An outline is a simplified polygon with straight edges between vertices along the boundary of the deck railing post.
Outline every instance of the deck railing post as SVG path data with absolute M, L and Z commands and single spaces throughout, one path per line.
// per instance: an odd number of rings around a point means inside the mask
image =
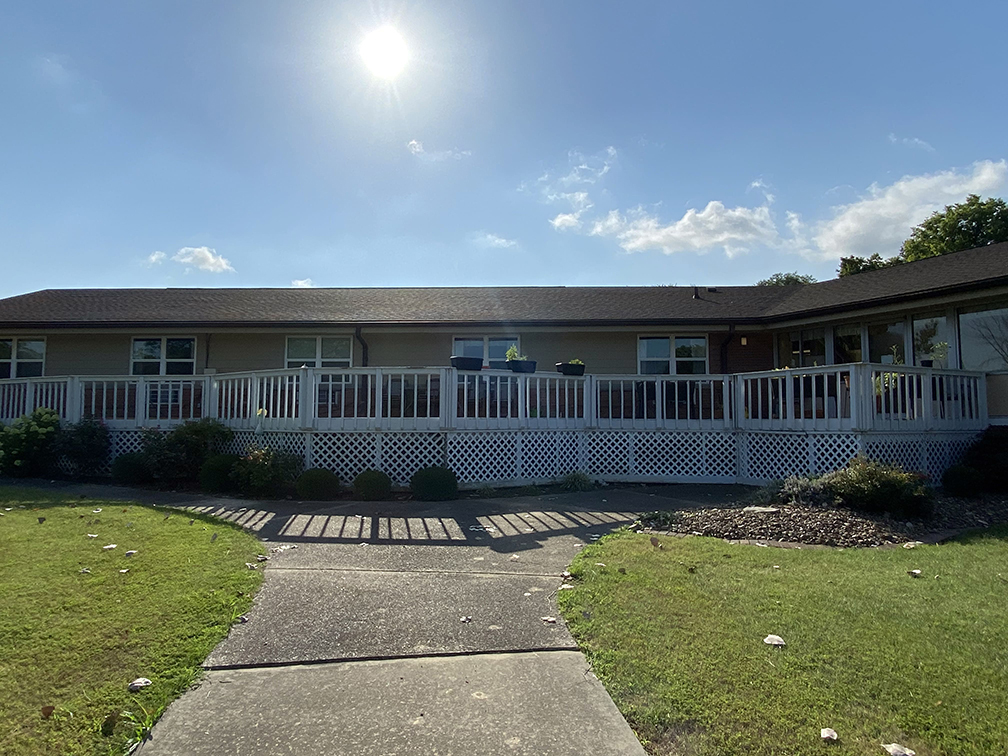
M 375 406 L 374 411 L 375 427 L 379 429 L 384 427 L 383 419 L 385 415 L 385 392 L 383 382 L 383 376 L 381 368 L 374 368 L 375 395 Z
M 450 367 L 441 369 L 440 412 L 441 428 L 448 429 L 457 427 L 457 407 L 458 381 L 456 368 Z
M 150 388 L 145 378 L 141 376 L 136 379 L 136 405 L 135 422 L 136 426 L 141 428 L 148 427 L 149 404 L 150 400 L 149 392 Z M 115 407 L 112 411 L 115 412 Z
M 81 418 L 82 393 L 82 387 L 78 376 L 71 376 L 66 379 L 65 409 L 64 411 L 65 419 L 70 423 L 74 423 L 79 422 Z
M 220 388 L 219 381 L 216 375 L 206 376 L 207 385 L 204 389 L 205 393 L 205 398 L 203 416 L 218 420 L 220 416 L 220 396 L 219 398 Z
M 583 398 L 584 427 L 589 428 L 596 428 L 597 408 L 596 383 L 594 375 L 589 374 L 585 376 L 585 380 L 582 384 Z
M 313 368 L 303 367 L 299 369 L 298 380 L 298 404 L 299 424 L 301 429 L 306 430 L 314 427 L 314 417 L 315 373 Z

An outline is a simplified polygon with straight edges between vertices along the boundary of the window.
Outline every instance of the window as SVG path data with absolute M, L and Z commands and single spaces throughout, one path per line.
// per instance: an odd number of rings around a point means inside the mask
M 971 312 L 965 312 L 959 315 L 961 365 L 962 369 L 987 372 L 1008 370 L 1008 308 L 1003 308 Z
M 45 351 L 45 339 L 2 338 L 0 342 L 0 379 L 35 377 L 43 375 Z
M 493 369 L 507 369 L 506 352 L 513 344 L 520 351 L 519 341 L 518 337 L 496 337 L 485 336 L 483 337 L 465 337 L 455 338 L 453 344 L 453 356 L 482 358 L 484 365 Z
M 707 374 L 707 337 L 678 336 L 673 338 L 648 336 L 638 338 L 639 373 L 646 375 L 685 374 Z
M 132 343 L 131 360 L 132 375 L 195 375 L 195 338 L 161 337 L 152 338 L 135 338 Z
M 918 366 L 930 366 L 944 368 L 949 366 L 949 352 L 951 337 L 947 319 L 944 315 L 933 315 L 935 316 L 913 317 L 913 338 L 914 364 Z
M 903 320 L 892 323 L 868 325 L 869 359 L 870 363 L 893 364 L 905 364 L 906 359 L 904 338 L 905 330 L 905 324 Z
M 825 329 L 817 328 L 782 333 L 778 334 L 778 351 L 779 367 L 804 367 L 821 366 L 826 364 L 826 348 Z
M 834 328 L 833 337 L 834 364 L 857 363 L 862 361 L 861 325 L 843 325 Z
M 351 368 L 351 341 L 349 336 L 332 337 L 327 335 L 316 337 L 288 337 L 286 344 L 286 368 L 312 367 L 335 368 Z

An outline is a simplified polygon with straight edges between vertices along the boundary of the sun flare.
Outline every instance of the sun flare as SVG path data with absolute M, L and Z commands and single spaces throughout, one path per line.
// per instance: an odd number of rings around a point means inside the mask
M 360 49 L 361 56 L 368 67 L 376 76 L 390 80 L 396 77 L 402 70 L 407 62 L 408 54 L 406 44 L 399 32 L 390 26 L 383 26 L 367 35 L 361 44 Z

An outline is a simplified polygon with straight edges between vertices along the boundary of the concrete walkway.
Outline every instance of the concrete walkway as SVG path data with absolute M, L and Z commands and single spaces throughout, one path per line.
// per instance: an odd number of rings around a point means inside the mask
M 603 490 L 580 494 L 424 504 L 420 502 L 311 504 L 249 502 L 83 485 L 62 486 L 67 492 L 101 498 L 137 499 L 194 509 L 234 521 L 258 533 L 273 551 L 252 611 L 209 656 L 204 682 L 171 705 L 139 752 L 144 756 L 371 754 L 536 754 L 644 754 L 642 747 L 591 670 L 558 615 L 556 599 L 561 573 L 584 544 L 636 518 L 637 513 L 672 505 L 659 497 L 674 497 L 676 506 L 709 506 L 743 495 L 744 488 L 725 486 L 677 486 Z

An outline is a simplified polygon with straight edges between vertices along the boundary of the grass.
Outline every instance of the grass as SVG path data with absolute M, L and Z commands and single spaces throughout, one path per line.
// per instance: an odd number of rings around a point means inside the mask
M 57 495 L 25 489 L 0 487 L 0 654 L 0 752 L 3 756 L 99 754 L 122 754 L 144 736 L 166 706 L 199 678 L 201 661 L 224 636 L 235 619 L 248 608 L 261 580 L 260 571 L 245 568 L 260 550 L 258 540 L 234 526 L 205 516 L 118 502 L 62 499 Z M 154 683 L 136 694 L 128 692 L 127 684 L 140 676 Z M 42 715 L 45 706 L 55 707 L 50 717 Z M 113 542 L 117 549 L 102 549 Z
M 570 566 L 577 586 L 558 595 L 562 612 L 597 674 L 650 754 L 743 755 L 884 753 L 879 744 L 897 742 L 914 749 L 919 756 L 965 756 L 1008 752 L 1008 526 L 946 544 L 913 549 L 789 550 L 727 545 L 724 541 L 702 538 L 662 538 L 657 550 L 647 536 L 625 531 L 585 548 Z M 840 736 L 835 745 L 819 742 L 820 727 L 833 727 Z M 762 643 L 767 634 L 781 635 L 788 645 L 780 650 Z M 919 579 L 906 574 L 920 568 Z

